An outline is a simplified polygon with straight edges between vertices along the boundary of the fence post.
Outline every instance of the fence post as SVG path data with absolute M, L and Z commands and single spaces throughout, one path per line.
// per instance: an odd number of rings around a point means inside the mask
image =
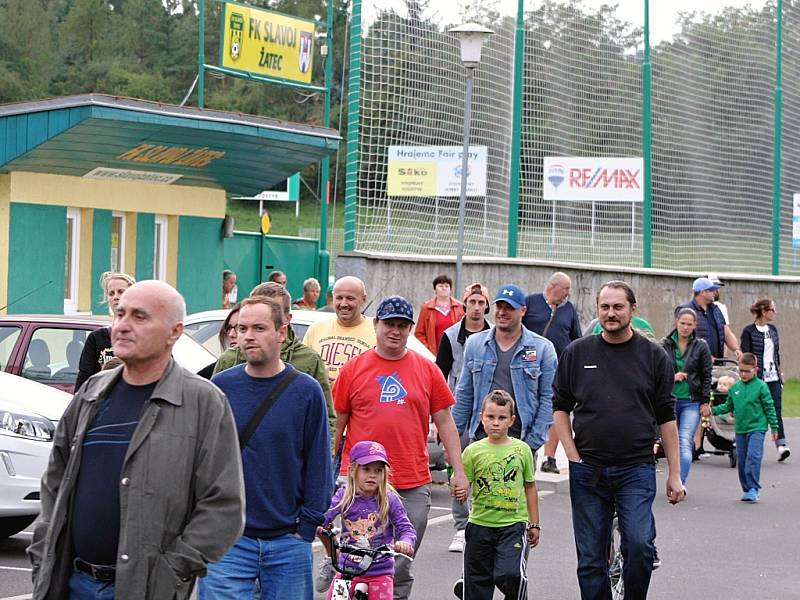
M 320 203 L 320 221 L 319 250 L 320 256 L 317 277 L 323 290 L 327 290 L 330 256 L 328 249 L 328 208 L 330 188 L 330 159 L 327 155 L 321 162 L 321 171 L 319 195 Z M 326 43 L 327 53 L 325 58 L 324 81 L 325 90 L 323 123 L 324 127 L 330 127 L 331 117 L 331 95 L 334 53 L 333 42 L 334 38 L 333 34 L 334 16 L 333 2 L 329 0 L 327 4 L 326 33 Z
M 358 141 L 360 110 L 360 85 L 362 34 L 361 29 L 361 0 L 353 0 L 351 15 L 350 66 L 348 86 L 348 122 L 346 148 L 346 172 L 344 249 L 349 252 L 355 249 L 359 162 L 358 147 Z
M 524 20 L 524 0 L 518 0 L 518 5 L 514 52 L 512 137 L 511 144 L 511 156 L 509 190 L 509 225 L 507 243 L 507 255 L 511 258 L 517 257 L 518 249 L 520 169 L 521 159 L 521 142 L 523 91 L 525 39 Z
M 776 53 L 776 79 L 774 101 L 774 142 L 773 175 L 772 256 L 772 275 L 780 275 L 780 249 L 781 215 L 782 135 L 782 41 L 783 15 L 783 0 L 777 0 Z
M 204 108 L 204 102 L 205 52 L 204 46 L 205 44 L 205 0 L 198 1 L 198 20 L 199 24 L 198 31 L 198 75 L 197 102 L 199 108 Z
M 643 230 L 643 268 L 652 268 L 652 93 L 651 70 L 650 35 L 649 12 L 649 0 L 644 0 L 644 61 L 642 67 L 643 105 L 642 109 L 643 133 L 643 200 L 642 226 Z

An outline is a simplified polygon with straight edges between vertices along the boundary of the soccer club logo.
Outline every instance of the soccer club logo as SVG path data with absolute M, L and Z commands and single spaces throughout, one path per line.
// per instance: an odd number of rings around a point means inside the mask
M 562 184 L 565 178 L 565 169 L 563 165 L 558 164 L 554 164 L 549 167 L 547 174 L 547 179 L 550 184 L 557 190 L 560 184 Z
M 306 73 L 310 69 L 311 63 L 312 42 L 313 42 L 312 32 L 308 31 L 301 31 L 300 34 L 299 53 L 298 58 L 299 69 L 301 73 Z
M 229 23 L 230 41 L 230 56 L 233 61 L 237 60 L 241 55 L 243 40 L 244 15 L 235 12 L 230 15 Z
M 407 392 L 403 386 L 398 373 L 394 372 L 393 374 L 386 376 L 378 376 L 377 380 L 381 386 L 380 403 L 387 403 L 396 402 L 398 405 L 405 404 L 405 399 Z

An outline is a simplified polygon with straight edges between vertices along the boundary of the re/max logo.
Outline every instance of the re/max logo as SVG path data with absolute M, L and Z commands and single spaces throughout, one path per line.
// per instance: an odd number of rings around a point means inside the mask
M 641 170 L 617 169 L 598 168 L 594 169 L 588 168 L 569 168 L 569 187 L 577 187 L 586 189 L 597 188 L 634 189 L 640 189 L 641 185 L 639 179 Z

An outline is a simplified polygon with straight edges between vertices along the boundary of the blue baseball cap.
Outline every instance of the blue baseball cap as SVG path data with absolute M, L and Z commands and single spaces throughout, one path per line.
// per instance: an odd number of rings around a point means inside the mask
M 513 284 L 506 284 L 499 289 L 493 301 L 493 304 L 502 301 L 507 303 L 515 309 L 518 309 L 526 305 L 525 294 L 520 287 Z
M 413 308 L 410 302 L 401 296 L 390 296 L 381 301 L 377 309 L 375 318 L 379 320 L 385 320 L 393 318 L 399 318 L 407 320 L 414 323 L 414 315 Z
M 719 285 L 717 285 L 708 278 L 704 277 L 700 277 L 695 279 L 693 283 L 693 292 L 698 293 L 703 291 L 710 290 L 714 291 L 719 289 Z

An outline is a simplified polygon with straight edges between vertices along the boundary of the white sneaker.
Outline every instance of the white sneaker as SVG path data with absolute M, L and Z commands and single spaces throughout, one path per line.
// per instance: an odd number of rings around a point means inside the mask
M 777 461 L 781 462 L 785 461 L 790 455 L 790 449 L 785 446 L 786 445 L 782 445 L 777 447 Z
M 457 530 L 451 543 L 448 548 L 449 552 L 463 553 L 465 545 L 465 530 Z

